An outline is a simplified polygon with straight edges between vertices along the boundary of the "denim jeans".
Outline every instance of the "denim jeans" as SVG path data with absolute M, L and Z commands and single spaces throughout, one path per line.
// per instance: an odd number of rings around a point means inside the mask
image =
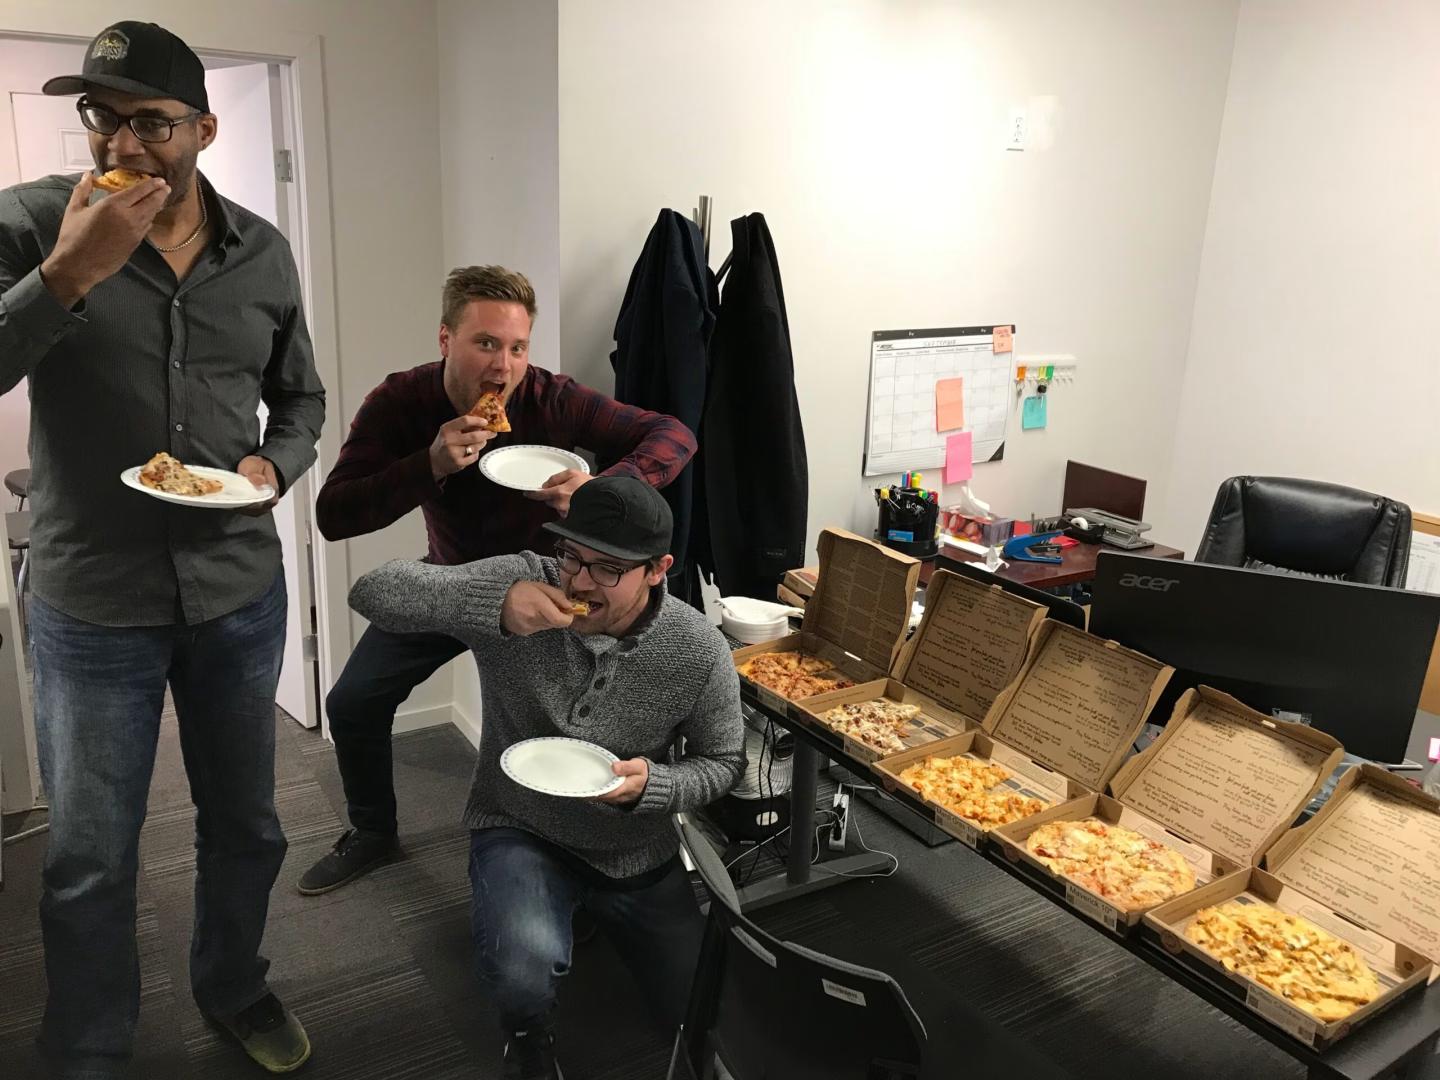
M 558 982 L 571 968 L 572 913 L 583 904 L 610 940 L 639 985 L 657 1021 L 672 1037 L 685 1014 L 705 926 L 693 892 L 678 858 L 659 881 L 637 889 L 606 888 L 596 874 L 582 874 L 548 842 L 516 828 L 491 828 L 472 831 L 469 870 L 472 887 L 472 928 L 476 973 L 495 1000 L 504 1034 L 553 1028 Z
M 345 794 L 349 819 L 354 828 L 389 836 L 397 832 L 391 737 L 395 711 L 417 685 L 467 648 L 457 640 L 441 634 L 395 634 L 370 626 L 364 632 L 327 697 L 326 708 Z
M 172 690 L 196 820 L 195 914 L 190 963 L 193 996 L 203 1012 L 214 1015 L 235 1013 L 265 996 L 268 962 L 259 956 L 270 892 L 287 848 L 274 807 L 275 695 L 285 635 L 287 594 L 280 575 L 259 599 L 232 613 L 196 626 L 106 627 L 77 620 L 32 597 L 29 610 L 38 751 L 52 818 L 40 910 L 49 993 L 41 1028 L 41 1046 L 64 1075 L 119 1076 L 131 1054 L 139 1003 L 139 967 L 136 943 L 136 882 L 140 830 L 144 821 L 166 685 Z

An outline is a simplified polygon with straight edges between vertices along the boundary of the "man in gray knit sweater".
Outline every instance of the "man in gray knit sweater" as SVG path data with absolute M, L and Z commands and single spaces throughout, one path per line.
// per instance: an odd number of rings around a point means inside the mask
M 544 526 L 559 538 L 553 559 L 527 552 L 450 567 L 395 561 L 358 579 L 349 597 L 353 609 L 388 632 L 444 632 L 470 646 L 481 674 L 483 713 L 480 750 L 465 814 L 471 840 L 472 927 L 477 975 L 493 992 L 506 1034 L 506 1077 L 559 1077 L 554 1060 L 554 1012 L 558 980 L 570 967 L 572 913 L 583 903 L 617 947 L 663 1024 L 673 1032 L 687 1002 L 703 925 L 678 854 L 671 814 L 704 806 L 728 792 L 743 768 L 742 731 L 738 682 L 725 640 L 697 611 L 665 594 L 672 526 L 669 507 L 654 488 L 629 476 L 598 477 L 575 491 L 567 518 Z M 598 743 L 617 755 L 618 788 L 595 799 L 565 799 L 537 792 L 512 781 L 499 766 L 503 750 L 518 741 L 539 736 L 566 736 Z M 588 615 L 571 614 L 576 600 L 589 604 Z

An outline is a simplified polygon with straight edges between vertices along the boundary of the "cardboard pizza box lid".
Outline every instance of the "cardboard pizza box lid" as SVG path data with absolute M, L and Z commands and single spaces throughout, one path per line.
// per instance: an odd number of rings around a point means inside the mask
M 1352 921 L 1416 951 L 1434 961 L 1440 960 L 1440 801 L 1376 765 L 1362 764 L 1348 770 L 1327 802 L 1311 820 L 1285 834 L 1266 852 L 1265 867 L 1274 877 L 1321 902 Z
M 979 723 L 1002 690 L 1012 682 L 1024 664 L 1033 637 L 1046 614 L 1044 606 L 1006 592 L 998 584 L 988 586 L 946 570 L 937 570 L 926 589 L 925 611 L 916 633 L 905 643 L 893 674 L 897 680 Z
M 907 631 L 920 570 L 920 561 L 852 533 L 830 527 L 822 531 L 818 541 L 820 572 L 814 595 L 806 604 L 802 628 L 887 673 L 891 671 Z
M 1187 690 L 1177 703 L 1168 724 L 1156 741 L 1121 767 L 1109 785 L 1111 794 L 1120 802 L 1229 861 L 1235 869 L 1258 865 L 1266 851 L 1287 831 L 1342 758 L 1344 749 L 1334 737 L 1304 725 L 1273 720 L 1214 688 L 1200 687 Z
M 997 697 L 981 725 L 989 735 L 1092 790 L 1101 793 L 1122 762 L 1175 670 L 1167 664 L 1085 632 L 1046 618 L 1036 632 L 1025 663 L 1016 679 Z

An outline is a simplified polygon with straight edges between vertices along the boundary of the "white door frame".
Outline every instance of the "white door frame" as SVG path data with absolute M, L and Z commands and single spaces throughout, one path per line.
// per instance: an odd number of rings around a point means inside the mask
M 337 459 L 346 425 L 333 413 L 341 398 L 330 175 L 326 138 L 322 47 L 320 37 L 252 25 L 227 30 L 225 42 L 212 42 L 199 35 L 187 36 L 189 46 L 205 54 L 281 65 L 283 87 L 288 97 L 295 181 L 290 187 L 289 221 L 291 241 L 299 269 L 316 368 L 327 393 L 327 420 L 319 441 L 317 463 L 310 475 L 324 475 Z M 347 599 L 350 567 L 346 544 L 327 545 L 315 531 L 313 505 L 317 484 L 297 483 L 295 495 L 306 503 L 296 511 L 307 527 L 314 574 L 314 600 L 319 641 L 318 668 L 322 729 L 328 737 L 328 717 L 323 716 L 325 692 L 338 676 L 353 646 Z M 44 5 L 12 4 L 0 15 L 0 36 L 87 43 L 102 25 L 85 7 L 49 3 Z

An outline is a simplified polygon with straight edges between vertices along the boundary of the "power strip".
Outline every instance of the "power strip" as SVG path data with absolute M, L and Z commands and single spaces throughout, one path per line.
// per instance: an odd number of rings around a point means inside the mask
M 852 795 L 847 785 L 838 785 L 833 800 L 832 807 L 834 818 L 827 831 L 827 844 L 830 850 L 843 853 L 846 849 Z

